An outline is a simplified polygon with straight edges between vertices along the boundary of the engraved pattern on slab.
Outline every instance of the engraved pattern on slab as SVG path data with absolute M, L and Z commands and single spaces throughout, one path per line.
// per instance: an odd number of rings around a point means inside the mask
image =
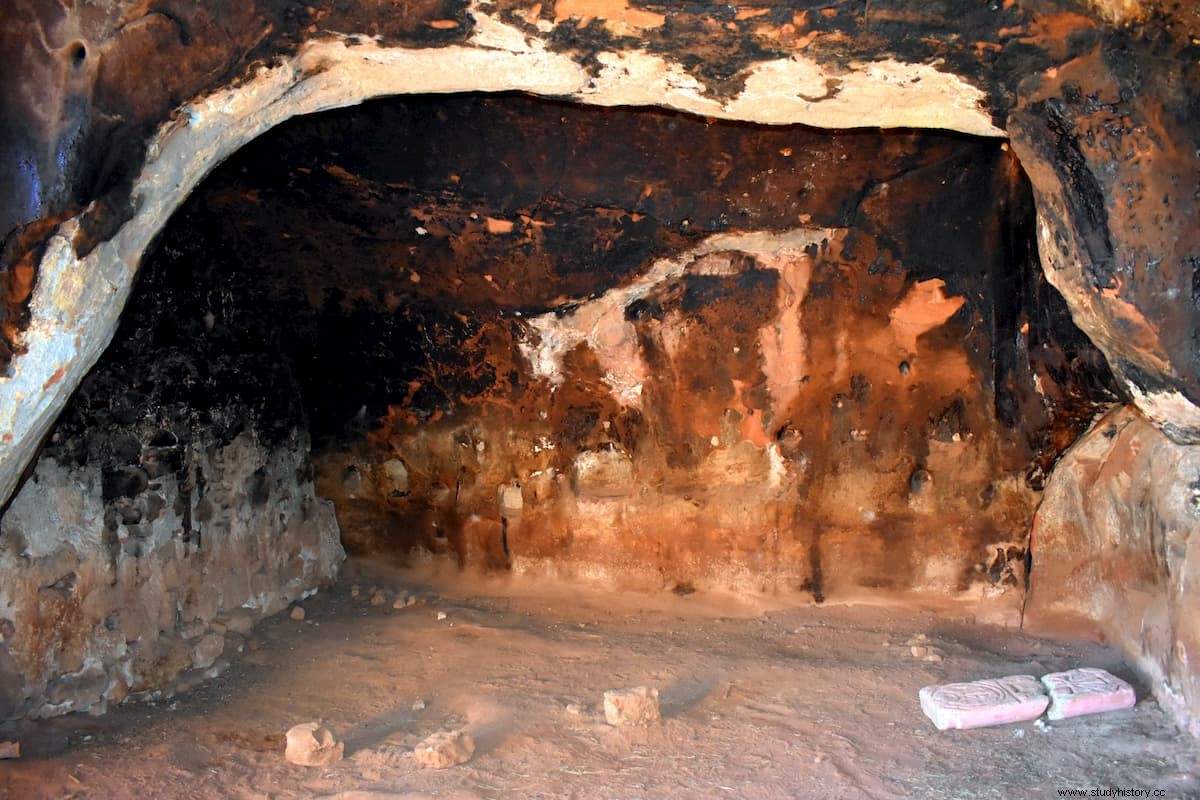
M 964 710 L 968 710 L 1015 702 L 1022 702 L 1039 697 L 1043 694 L 1041 687 L 1033 677 L 1021 675 L 997 679 L 987 679 L 971 682 L 949 684 L 934 687 L 930 697 L 943 707 Z
M 1029 675 L 1018 675 L 1001 678 L 925 687 L 919 693 L 922 710 L 940 730 L 980 727 L 1034 719 L 1043 713 L 1050 701 L 1037 679 Z
M 1128 708 L 1136 704 L 1136 696 L 1132 687 L 1126 682 L 1102 669 L 1094 668 L 1082 668 L 1048 675 L 1041 678 L 1051 697 L 1051 704 L 1048 717 L 1054 721 L 1081 715 Z
M 1097 668 L 1082 668 L 1069 671 L 1049 674 L 1043 677 L 1043 683 L 1053 692 L 1070 695 L 1077 694 L 1107 693 L 1128 687 L 1128 684 L 1105 671 Z

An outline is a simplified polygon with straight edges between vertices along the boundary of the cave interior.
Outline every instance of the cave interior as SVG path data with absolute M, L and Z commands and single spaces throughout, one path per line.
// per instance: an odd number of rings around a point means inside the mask
M 917 23 L 883 2 L 875 28 L 848 46 L 845 8 L 739 11 L 717 34 L 712 8 L 658 14 L 651 3 L 560 3 L 555 12 L 434 2 L 386 23 L 398 31 L 326 40 L 278 8 L 258 43 L 241 42 L 234 78 L 199 80 L 190 61 L 159 95 L 127 95 L 133 45 L 93 45 L 81 31 L 54 52 L 63 109 L 49 147 L 5 123 L 0 288 L 0 412 L 11 430 L 0 443 L 0 483 L 9 482 L 0 526 L 0 740 L 22 736 L 48 769 L 78 741 L 66 720 L 120 715 L 239 684 L 313 612 L 358 631 L 349 615 L 397 615 L 427 595 L 377 588 L 389 581 L 487 595 L 554 585 L 637 603 L 756 603 L 835 620 L 846 642 L 867 628 L 846 607 L 942 624 L 938 648 L 916 629 L 905 645 L 930 681 L 965 679 L 967 666 L 1063 664 L 1086 657 L 1113 667 L 1155 708 L 1113 724 L 1137 725 L 1135 762 L 1171 736 L 1179 791 L 1193 789 L 1200 692 L 1196 531 L 1200 526 L 1200 236 L 1195 225 L 1200 149 L 1192 149 L 1199 39 L 1178 34 L 1179 7 L 1114 22 L 1116 3 L 1054 13 L 1007 2 L 958 23 L 983 41 L 898 46 Z M 368 89 L 284 111 L 226 137 L 208 119 L 255 120 L 262 85 L 340 87 L 337 69 L 362 70 L 358 50 L 428 54 L 461 46 L 528 59 L 550 52 L 578 61 L 585 88 L 521 90 L 506 72 L 494 87 L 402 92 Z M 971 107 L 927 123 L 885 105 L 859 126 L 806 118 L 813 105 L 837 103 L 870 52 L 985 77 Z M 814 40 L 814 62 L 842 69 L 820 95 L 786 93 L 783 113 L 749 111 L 758 61 L 790 52 L 790 70 Z M 635 62 L 609 87 L 611 60 L 632 52 L 675 58 L 706 88 L 666 103 L 634 90 Z M 170 22 L 196 53 L 208 28 L 161 13 L 134 29 L 158 42 Z M 975 643 L 974 660 L 941 666 L 949 641 Z M 962 87 L 929 86 L 935 111 Z M 679 720 L 689 707 L 678 687 L 666 699 Z M 488 753 L 490 728 L 463 711 Z M 1079 728 L 1066 748 L 1100 747 Z M 891 797 L 859 775 L 852 790 Z M 11 779 L 35 787 L 38 766 Z M 655 38 L 665 18 L 678 43 Z

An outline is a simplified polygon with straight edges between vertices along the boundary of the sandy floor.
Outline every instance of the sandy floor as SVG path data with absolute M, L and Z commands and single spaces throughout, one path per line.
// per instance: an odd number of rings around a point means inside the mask
M 1117 654 L 1090 644 L 1041 640 L 921 611 L 857 607 L 768 606 L 726 597 L 593 593 L 559 585 L 527 586 L 476 578 L 435 579 L 351 563 L 336 589 L 304 603 L 309 616 L 301 623 L 282 615 L 255 629 L 244 653 L 220 679 L 164 704 L 124 706 L 101 718 L 68 717 L 0 731 L 0 738 L 20 737 L 25 757 L 0 763 L 0 796 L 17 798 L 427 798 L 1051 798 L 1062 788 L 1164 789 L 1167 798 L 1200 797 L 1200 751 L 1194 741 L 1180 735 L 1151 698 L 1129 711 L 1038 726 L 1032 723 L 963 732 L 937 732 L 918 709 L 917 690 L 930 683 L 1093 665 L 1133 678 Z M 297 768 L 283 759 L 283 733 L 293 724 L 320 719 L 346 742 L 346 760 L 329 768 Z M 602 720 L 602 692 L 639 684 L 661 688 L 664 721 L 648 728 L 610 728 Z M 434 731 L 462 726 L 472 732 L 479 748 L 469 764 L 445 770 L 422 770 L 409 753 L 417 742 Z M 418 589 L 438 596 L 427 605 L 399 610 L 366 602 L 372 585 L 394 593 Z M 923 633 L 942 662 L 917 660 L 906 643 Z

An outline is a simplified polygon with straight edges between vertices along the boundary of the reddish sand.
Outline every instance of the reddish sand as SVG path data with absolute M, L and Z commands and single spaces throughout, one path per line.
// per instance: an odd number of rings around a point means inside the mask
M 603 593 L 541 582 L 462 576 L 438 577 L 351 562 L 337 588 L 306 602 L 307 620 L 296 622 L 283 613 L 254 631 L 243 654 L 219 680 L 162 704 L 122 706 L 102 718 L 68 717 L 1 729 L 0 739 L 19 737 L 24 757 L 0 763 L 0 795 L 15 798 L 476 798 L 1051 798 L 1059 788 L 1144 788 L 1165 790 L 1168 798 L 1199 797 L 1197 742 L 1179 734 L 1139 682 L 1135 709 L 1051 723 L 938 733 L 920 711 L 917 690 L 928 684 L 1021 673 L 1037 675 L 1077 666 L 1101 666 L 1127 679 L 1134 678 L 1115 653 L 1091 644 L 1044 640 L 915 609 L 807 605 L 709 595 Z M 292 766 L 283 759 L 283 733 L 294 724 L 320 720 L 345 741 L 346 760 L 327 769 Z M 603 723 L 602 692 L 642 685 L 661 689 L 663 722 L 646 727 L 613 728 Z M 435 731 L 466 727 L 478 746 L 469 764 L 444 770 L 420 770 L 410 754 L 414 745 Z M 418 589 L 439 596 L 427 605 L 397 610 L 367 602 L 375 585 L 394 593 Z

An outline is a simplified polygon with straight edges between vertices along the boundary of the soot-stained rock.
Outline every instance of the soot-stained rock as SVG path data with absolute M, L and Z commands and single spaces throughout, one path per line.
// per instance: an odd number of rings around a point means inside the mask
M 99 459 L 64 464 L 45 454 L 2 518 L 0 607 L 13 609 L 13 621 L 0 621 L 0 683 L 0 717 L 41 716 L 96 709 L 124 700 L 127 690 L 144 699 L 169 690 L 180 674 L 194 666 L 197 680 L 210 671 L 226 647 L 225 631 L 248 631 L 251 625 L 332 579 L 343 556 L 332 508 L 314 498 L 312 484 L 295 478 L 309 459 L 307 435 L 299 432 L 268 445 L 248 431 L 221 446 L 193 438 L 182 473 L 169 472 L 116 499 L 105 496 Z M 262 472 L 269 502 L 256 502 L 243 491 L 249 480 Z M 110 420 L 95 429 L 99 438 L 112 431 Z M 212 508 L 208 516 L 195 513 L 202 501 Z

